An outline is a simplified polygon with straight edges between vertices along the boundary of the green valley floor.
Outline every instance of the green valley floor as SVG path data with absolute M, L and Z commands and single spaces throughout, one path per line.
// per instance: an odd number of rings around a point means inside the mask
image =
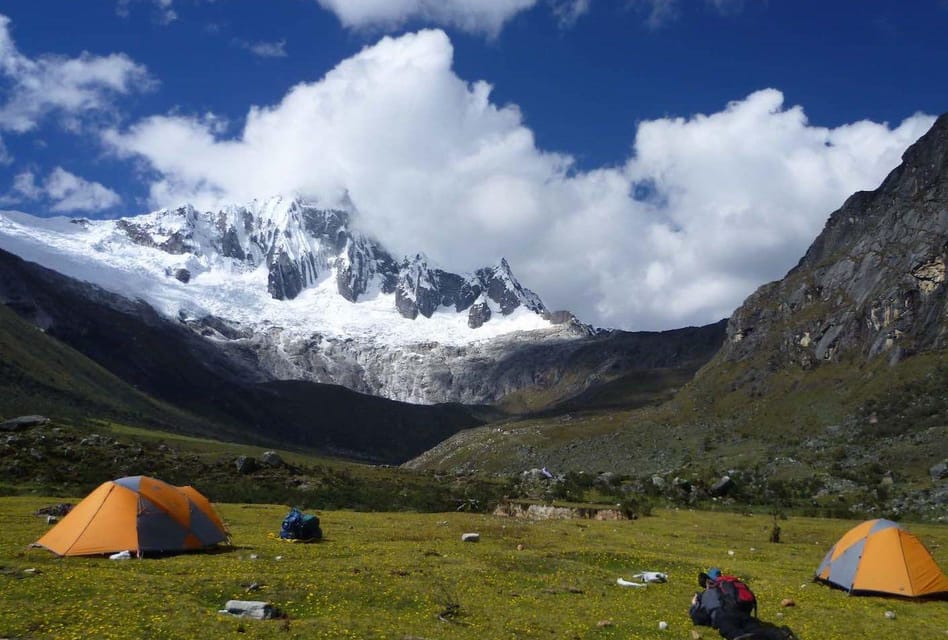
M 0 498 L 0 637 L 9 638 L 364 638 L 413 639 L 596 638 L 692 638 L 692 629 L 706 639 L 719 637 L 712 629 L 693 627 L 686 613 L 699 571 L 713 565 L 746 578 L 760 600 L 760 618 L 790 627 L 804 640 L 871 638 L 944 638 L 948 632 L 948 601 L 919 602 L 900 599 L 852 596 L 811 582 L 813 572 L 832 543 L 857 522 L 796 517 L 780 521 L 782 543 L 770 544 L 771 518 L 730 513 L 659 510 L 649 517 L 633 521 L 606 522 L 575 520 L 531 522 L 474 514 L 319 512 L 326 540 L 316 544 L 289 544 L 276 539 L 286 506 L 226 504 L 217 505 L 232 534 L 233 547 L 212 553 L 191 553 L 155 559 L 112 561 L 102 558 L 57 558 L 45 550 L 27 548 L 49 528 L 44 518 L 33 515 L 38 508 L 63 501 L 52 497 L 20 496 Z M 218 613 L 228 599 L 268 600 L 287 613 L 285 619 L 262 621 L 239 619 Z M 943 569 L 948 565 L 948 526 L 906 524 L 927 545 Z M 619 587 L 616 581 L 644 570 L 667 572 L 670 582 L 640 589 Z M 479 532 L 480 543 L 461 542 L 462 533 Z M 787 597 L 796 603 L 792 608 L 779 606 Z

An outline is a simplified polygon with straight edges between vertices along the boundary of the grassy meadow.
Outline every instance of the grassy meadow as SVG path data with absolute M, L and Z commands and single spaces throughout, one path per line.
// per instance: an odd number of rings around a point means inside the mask
M 679 510 L 656 510 L 653 516 L 634 521 L 602 522 L 580 520 L 533 522 L 462 513 L 365 513 L 346 511 L 319 512 L 326 539 L 318 544 L 289 544 L 273 538 L 287 509 L 279 505 L 219 504 L 218 509 L 230 528 L 234 547 L 219 552 L 122 561 L 94 558 L 58 559 L 46 550 L 26 548 L 49 527 L 34 511 L 61 500 L 34 496 L 0 497 L 0 638 L 378 638 L 403 639 L 602 638 L 692 638 L 687 610 L 698 571 L 712 565 L 746 577 L 760 598 L 760 618 L 792 627 L 802 639 L 886 638 L 948 638 L 948 602 L 848 596 L 810 581 L 827 548 L 856 521 L 794 517 L 781 521 L 782 543 L 767 543 L 772 523 L 768 516 Z M 288 614 L 286 619 L 263 621 L 239 619 L 217 613 L 228 599 L 270 600 Z M 943 568 L 948 566 L 948 526 L 911 524 Z M 643 569 L 668 572 L 669 582 L 642 589 L 622 588 L 615 583 Z M 480 543 L 461 543 L 464 532 L 480 532 Z M 702 638 L 718 638 L 715 630 L 698 628 Z M 783 598 L 795 599 L 796 607 L 780 608 Z M 248 593 L 252 582 L 263 586 Z

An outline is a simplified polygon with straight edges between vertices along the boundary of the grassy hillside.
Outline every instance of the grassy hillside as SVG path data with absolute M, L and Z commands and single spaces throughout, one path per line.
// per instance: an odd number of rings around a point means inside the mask
M 326 540 L 316 545 L 287 544 L 271 538 L 286 511 L 282 506 L 218 504 L 236 545 L 225 552 L 117 562 L 101 559 L 57 559 L 44 549 L 24 549 L 48 528 L 32 511 L 58 498 L 32 496 L 0 499 L 0 598 L 6 605 L 0 628 L 2 637 L 114 639 L 222 637 L 277 638 L 598 638 L 684 638 L 694 629 L 706 640 L 719 637 L 709 628 L 693 628 L 686 613 L 698 571 L 714 565 L 746 577 L 759 597 L 761 619 L 791 626 L 802 638 L 826 640 L 882 637 L 941 638 L 948 627 L 948 605 L 944 602 L 921 602 L 873 597 L 856 597 L 810 582 L 825 551 L 855 522 L 798 518 L 782 521 L 783 543 L 769 544 L 770 519 L 709 512 L 660 511 L 650 518 L 626 522 L 566 521 L 527 522 L 471 514 L 367 514 L 344 511 L 319 511 Z M 286 619 L 267 621 L 240 620 L 216 613 L 229 598 L 269 600 L 288 613 Z M 943 566 L 948 565 L 948 527 L 918 526 L 913 528 Z M 615 582 L 642 570 L 667 571 L 670 582 L 642 589 L 622 589 Z M 461 543 L 462 532 L 479 531 L 481 543 Z M 793 598 L 796 607 L 780 608 L 782 598 Z M 667 621 L 669 630 L 659 631 L 659 621 Z
M 0 494 L 49 493 L 81 497 L 106 480 L 129 475 L 150 475 L 175 484 L 192 484 L 213 500 L 251 502 L 277 502 L 333 508 L 440 511 L 475 505 L 481 508 L 501 498 L 508 484 L 494 480 L 460 477 L 435 477 L 386 466 L 372 466 L 301 451 L 275 450 L 283 462 L 272 466 L 262 463 L 262 455 L 267 449 L 258 446 L 224 442 L 100 421 L 89 421 L 78 424 L 54 421 L 50 424 L 0 436 Z M 256 459 L 256 469 L 239 472 L 236 462 L 241 456 Z
M 948 456 L 948 354 L 932 353 L 910 357 L 893 366 L 878 360 L 861 365 L 835 363 L 808 370 L 783 370 L 742 383 L 747 377 L 766 369 L 766 363 L 714 361 L 668 403 L 634 409 L 577 409 L 564 414 L 516 419 L 462 432 L 408 464 L 413 468 L 444 471 L 481 471 L 489 473 L 518 473 L 525 469 L 545 466 L 554 471 L 609 471 L 638 478 L 634 489 L 690 501 L 708 498 L 706 488 L 727 473 L 739 485 L 732 497 L 738 501 L 837 512 L 854 508 L 853 513 L 886 513 L 897 518 L 909 514 L 925 517 L 944 515 L 945 485 L 931 482 L 929 468 Z M 621 390 L 626 398 L 634 398 L 635 387 Z M 682 487 L 698 489 L 682 496 Z
M 674 394 L 692 379 L 698 367 L 690 367 L 649 369 L 627 373 L 615 379 L 592 386 L 581 393 L 537 412 L 533 416 L 562 415 L 569 412 L 581 411 L 585 412 L 596 411 L 630 409 L 660 404 L 672 398 Z
M 581 470 L 650 471 L 700 458 L 715 462 L 707 456 L 713 452 L 722 464 L 758 464 L 770 460 L 774 447 L 783 447 L 785 456 L 796 452 L 821 462 L 833 444 L 867 448 L 883 465 L 890 463 L 906 477 L 923 480 L 930 465 L 947 455 L 948 440 L 935 438 L 948 427 L 948 354 L 925 354 L 904 360 L 894 367 L 878 360 L 859 366 L 832 363 L 813 370 L 781 371 L 754 385 L 740 385 L 740 380 L 756 366 L 748 363 L 716 363 L 705 368 L 668 403 L 658 405 L 661 395 L 650 397 L 650 379 L 603 387 L 590 395 L 588 403 L 577 402 L 566 412 L 510 420 L 462 433 L 452 439 L 454 445 L 471 447 L 470 456 L 448 446 L 422 458 L 443 470 L 462 466 L 476 454 L 487 471 L 516 470 L 546 457 L 559 468 Z M 920 449 L 915 457 L 902 460 L 885 456 L 900 442 L 912 438 L 935 441 L 936 446 Z M 533 451 L 533 458 L 504 457 L 512 450 Z M 438 466 L 438 453 L 450 455 L 453 461 Z M 609 408 L 624 403 L 632 407 L 623 411 Z M 636 409 L 636 404 L 656 405 Z
M 67 420 L 81 420 L 88 415 L 167 430 L 188 430 L 192 432 L 233 436 L 224 426 L 199 419 L 166 404 L 157 401 L 124 382 L 76 350 L 47 336 L 35 326 L 22 319 L 4 305 L 0 305 L 0 395 L 0 416 L 9 418 L 25 414 L 55 415 Z

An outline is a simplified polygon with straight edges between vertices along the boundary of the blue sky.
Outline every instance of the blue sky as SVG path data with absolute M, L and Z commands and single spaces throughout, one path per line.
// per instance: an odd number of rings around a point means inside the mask
M 345 200 L 357 207 L 359 223 L 398 253 L 422 251 L 447 268 L 466 271 L 507 256 L 518 276 L 551 306 L 569 308 L 598 325 L 663 329 L 724 317 L 761 283 L 781 276 L 804 252 L 831 212 L 853 190 L 873 188 L 948 103 L 948 2 L 941 0 L 834 2 L 742 0 L 348 0 L 91 0 L 87 2 L 11 0 L 0 9 L 0 205 L 40 215 L 120 216 L 190 201 L 205 207 L 288 192 L 333 205 Z

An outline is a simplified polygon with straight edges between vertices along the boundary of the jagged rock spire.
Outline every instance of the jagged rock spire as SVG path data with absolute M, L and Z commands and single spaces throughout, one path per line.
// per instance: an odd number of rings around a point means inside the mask
M 429 318 L 441 307 L 461 313 L 480 303 L 475 320 L 468 320 L 473 328 L 488 321 L 493 313 L 508 315 L 522 306 L 542 316 L 547 311 L 541 300 L 517 281 L 506 258 L 494 266 L 477 270 L 473 275 L 459 275 L 432 266 L 422 253 L 398 261 L 376 241 L 351 229 L 349 212 L 337 209 L 323 209 L 298 199 L 276 197 L 240 206 L 229 206 L 215 212 L 200 212 L 189 206 L 119 221 L 117 225 L 135 243 L 177 254 L 210 253 L 254 267 L 264 263 L 268 271 L 268 293 L 276 300 L 295 299 L 306 288 L 314 286 L 327 274 L 334 273 L 338 294 L 353 303 L 375 287 L 385 294 L 395 294 L 395 307 L 403 317 L 414 319 L 419 315 Z

